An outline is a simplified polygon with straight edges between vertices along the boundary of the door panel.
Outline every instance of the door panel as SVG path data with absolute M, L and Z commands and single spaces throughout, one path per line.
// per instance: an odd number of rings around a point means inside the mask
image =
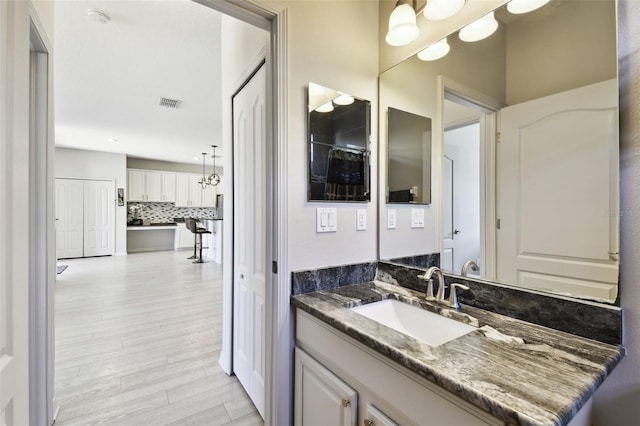
M 264 65 L 233 99 L 234 169 L 234 277 L 234 371 L 259 412 L 264 416 L 265 344 L 265 330 L 266 240 L 266 179 L 266 157 L 264 147 L 266 142 L 265 105 L 266 82 Z
M 501 221 L 501 228 L 498 232 L 498 279 L 544 290 L 613 301 L 617 294 L 618 268 L 616 257 L 609 254 L 618 252 L 617 217 L 610 213 L 618 210 L 617 183 L 618 179 L 617 140 L 617 84 L 614 79 L 506 108 L 501 111 L 501 142 L 498 146 L 498 216 Z
M 114 209 L 115 203 L 115 199 L 113 183 L 109 181 L 84 181 L 84 256 L 114 255 L 115 213 Z
M 55 179 L 56 240 L 56 255 L 58 259 L 63 258 L 75 258 L 83 256 L 84 234 L 83 228 L 84 224 L 83 211 L 83 181 L 70 179 Z

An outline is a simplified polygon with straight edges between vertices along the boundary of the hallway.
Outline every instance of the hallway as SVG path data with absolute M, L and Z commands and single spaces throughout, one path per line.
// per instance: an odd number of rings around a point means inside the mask
M 61 407 L 56 424 L 67 425 L 100 423 L 142 425 L 178 424 L 185 425 L 259 425 L 262 420 L 235 376 L 228 377 L 218 365 L 221 342 L 222 308 L 222 267 L 214 262 L 195 266 L 187 258 L 189 251 L 164 251 L 124 256 L 63 260 L 57 263 L 70 265 L 58 278 L 55 289 L 56 317 L 56 401 Z

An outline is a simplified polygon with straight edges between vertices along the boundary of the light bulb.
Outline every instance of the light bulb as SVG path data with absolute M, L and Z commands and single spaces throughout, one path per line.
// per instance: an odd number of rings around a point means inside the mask
M 402 46 L 407 45 L 414 41 L 419 35 L 420 31 L 416 24 L 416 17 L 414 9 L 408 4 L 404 3 L 396 6 L 389 18 L 389 29 L 385 39 L 388 44 L 392 46 Z
M 432 61 L 440 59 L 448 54 L 450 47 L 448 43 L 446 38 L 445 38 L 434 44 L 429 46 L 417 54 L 419 59 L 425 61 Z
M 493 34 L 498 29 L 498 23 L 494 16 L 493 12 L 490 13 L 462 28 L 459 33 L 459 37 L 462 41 L 469 42 L 475 42 L 486 38 Z
M 328 102 L 316 108 L 315 111 L 323 113 L 332 112 L 334 109 L 333 105 L 331 101 Z
M 466 0 L 428 0 L 424 9 L 423 13 L 426 19 L 434 21 L 443 20 L 448 18 L 456 14 L 462 9 L 466 2 Z
M 535 10 L 547 4 L 551 0 L 513 0 L 507 4 L 507 9 L 510 13 L 515 14 L 522 14 L 530 12 Z
M 332 101 L 337 105 L 348 105 L 353 104 L 354 100 L 353 96 L 339 92 L 338 91 L 339 95 Z

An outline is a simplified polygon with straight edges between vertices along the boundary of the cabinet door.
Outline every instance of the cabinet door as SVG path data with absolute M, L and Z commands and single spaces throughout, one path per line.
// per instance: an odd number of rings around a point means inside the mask
M 162 172 L 162 195 L 161 199 L 165 202 L 176 202 L 176 173 L 168 173 Z
M 398 426 L 398 424 L 373 405 L 368 403 L 366 407 L 366 412 L 364 422 L 364 426 Z
M 128 172 L 128 188 L 127 201 L 146 201 L 146 196 L 145 171 L 139 170 L 134 170 L 130 169 Z
M 216 187 L 209 187 L 207 188 L 202 190 L 202 207 L 215 207 L 216 198 L 217 190 L 216 192 Z
M 294 425 L 299 426 L 311 426 L 316 425 L 320 426 L 331 425 L 339 426 L 348 425 L 356 425 L 357 407 L 357 392 L 326 368 L 300 349 L 295 347 L 295 392 Z
M 192 181 L 190 174 L 177 173 L 176 176 L 176 192 L 175 205 L 181 207 L 190 207 L 190 188 Z
M 176 249 L 183 248 L 193 248 L 195 241 L 195 237 L 193 233 L 182 225 L 178 225 L 178 229 L 176 230 L 175 247 Z
M 194 207 L 202 207 L 203 191 L 199 182 L 202 177 L 202 175 L 195 174 L 191 174 L 190 177 L 189 192 L 190 190 L 190 202 L 189 206 Z
M 146 201 L 155 201 L 153 202 L 163 201 L 162 196 L 162 172 L 150 171 L 145 171 L 146 185 Z

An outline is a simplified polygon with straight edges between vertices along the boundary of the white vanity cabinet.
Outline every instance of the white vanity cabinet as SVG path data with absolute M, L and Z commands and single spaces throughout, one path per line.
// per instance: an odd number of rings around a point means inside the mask
M 350 425 L 355 426 L 357 422 L 357 392 L 334 374 L 299 348 L 295 349 L 295 401 L 294 426 L 323 426 L 327 425 L 344 426 Z
M 313 386 L 319 387 L 314 392 L 321 396 L 321 385 L 308 380 L 310 384 L 304 383 L 304 375 L 308 368 L 304 362 L 310 358 L 320 367 L 357 392 L 358 397 L 357 424 L 389 425 L 478 425 L 505 425 L 503 421 L 481 410 L 429 381 L 307 313 L 297 308 L 296 319 L 296 374 L 294 416 L 297 425 L 316 424 L 345 424 L 329 421 L 315 424 L 313 418 L 306 417 L 306 413 L 328 413 L 331 407 L 327 401 L 318 402 L 319 396 L 309 397 L 305 393 Z M 303 361 L 299 361 L 300 353 Z
M 127 181 L 128 187 L 128 201 L 164 202 L 175 202 L 176 178 L 176 173 L 148 170 L 128 169 Z

